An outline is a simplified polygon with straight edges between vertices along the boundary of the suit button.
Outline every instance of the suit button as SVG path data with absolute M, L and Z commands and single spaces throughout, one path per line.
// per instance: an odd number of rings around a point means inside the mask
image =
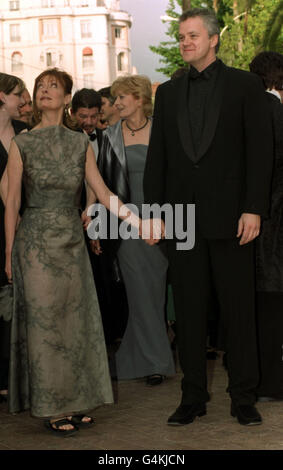
M 198 164 L 194 164 L 194 168 L 197 169 L 199 168 L 199 165 Z

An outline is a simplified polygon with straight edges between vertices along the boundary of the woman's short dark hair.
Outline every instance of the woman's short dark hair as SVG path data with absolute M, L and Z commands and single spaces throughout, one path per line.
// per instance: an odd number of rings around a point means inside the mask
M 269 51 L 263 51 L 256 56 L 249 65 L 250 71 L 260 76 L 264 83 L 265 89 L 270 89 L 274 88 L 278 90 L 283 90 L 283 55 L 277 52 Z
M 23 81 L 23 80 L 16 76 L 7 74 L 5 73 L 0 73 L 0 91 L 3 92 L 8 95 L 18 86 L 19 88 L 19 93 L 22 93 L 26 87 L 24 82 Z M 0 107 L 4 104 L 0 99 Z
M 218 37 L 218 42 L 215 48 L 216 53 L 218 52 L 220 45 L 220 29 L 219 25 L 218 20 L 214 11 L 209 9 L 203 8 L 193 8 L 187 10 L 183 12 L 179 18 L 179 23 L 183 22 L 190 18 L 200 17 L 203 21 L 208 32 L 209 38 L 216 34 Z

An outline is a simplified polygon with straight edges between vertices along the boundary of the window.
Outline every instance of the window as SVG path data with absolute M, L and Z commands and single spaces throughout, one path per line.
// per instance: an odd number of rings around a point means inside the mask
M 46 55 L 46 63 L 47 67 L 52 67 L 56 66 L 57 60 L 57 56 L 56 52 L 47 52 Z
M 86 88 L 93 88 L 94 86 L 94 75 L 92 74 L 85 74 L 83 77 L 83 84 L 84 82 L 83 86 Z
M 55 20 L 51 19 L 53 20 L 43 20 L 43 36 L 47 38 L 57 37 L 58 30 L 57 29 L 57 22 L 56 18 Z
M 94 67 L 93 51 L 91 48 L 87 47 L 83 49 L 82 64 L 83 68 L 90 68 Z
M 12 72 L 20 72 L 23 70 L 22 55 L 20 52 L 14 52 L 12 55 L 11 64 L 11 68 Z
M 126 69 L 126 58 L 125 53 L 122 52 L 118 54 L 117 59 L 117 67 L 118 71 L 125 71 Z
M 19 10 L 20 8 L 20 1 L 18 0 L 14 0 L 16 1 L 10 1 L 9 4 L 9 10 L 12 11 Z
M 122 29 L 123 28 L 115 27 L 115 37 L 116 39 L 120 39 L 122 35 Z
M 19 41 L 21 40 L 20 33 L 20 24 L 10 24 L 10 41 L 13 42 Z
M 103 0 L 97 0 L 97 7 L 101 7 L 99 6 L 104 7 L 105 5 L 105 1 Z
M 92 25 L 90 21 L 81 21 L 81 38 L 90 38 L 92 37 L 92 33 L 91 28 Z
M 54 7 L 55 5 L 55 0 L 41 0 L 41 4 L 42 8 Z
M 93 56 L 83 56 L 83 64 L 82 62 L 83 68 L 90 68 L 94 67 L 94 61 Z

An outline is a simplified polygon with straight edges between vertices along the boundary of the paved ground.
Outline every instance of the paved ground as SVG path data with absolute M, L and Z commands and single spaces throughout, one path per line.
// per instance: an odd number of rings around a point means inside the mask
M 208 412 L 206 416 L 196 420 L 193 424 L 180 427 L 171 427 L 166 424 L 167 418 L 175 409 L 180 399 L 180 372 L 174 377 L 167 379 L 162 385 L 151 388 L 147 387 L 143 380 L 139 380 L 123 382 L 113 382 L 114 389 L 117 401 L 115 405 L 102 407 L 92 412 L 96 419 L 96 423 L 92 428 L 81 430 L 73 437 L 65 438 L 54 436 L 45 429 L 41 421 L 30 417 L 28 412 L 15 415 L 10 415 L 5 404 L 0 404 L 0 450 L 99 450 L 103 456 L 106 450 L 138 450 L 142 452 L 148 450 L 283 450 L 283 402 L 259 403 L 258 408 L 262 414 L 264 422 L 261 426 L 247 427 L 239 425 L 235 419 L 230 416 L 230 402 L 229 397 L 225 391 L 227 383 L 227 377 L 220 358 L 215 361 L 208 361 L 209 388 L 211 393 L 211 400 L 207 405 Z

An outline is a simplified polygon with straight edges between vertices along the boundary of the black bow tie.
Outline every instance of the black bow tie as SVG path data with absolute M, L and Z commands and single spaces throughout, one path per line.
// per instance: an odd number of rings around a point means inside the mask
M 193 80 L 202 79 L 206 80 L 210 78 L 210 75 L 208 71 L 206 70 L 199 72 L 198 70 L 191 66 L 189 70 L 189 78 Z
M 97 135 L 94 133 L 90 135 L 89 136 L 90 141 L 95 141 L 97 139 Z

